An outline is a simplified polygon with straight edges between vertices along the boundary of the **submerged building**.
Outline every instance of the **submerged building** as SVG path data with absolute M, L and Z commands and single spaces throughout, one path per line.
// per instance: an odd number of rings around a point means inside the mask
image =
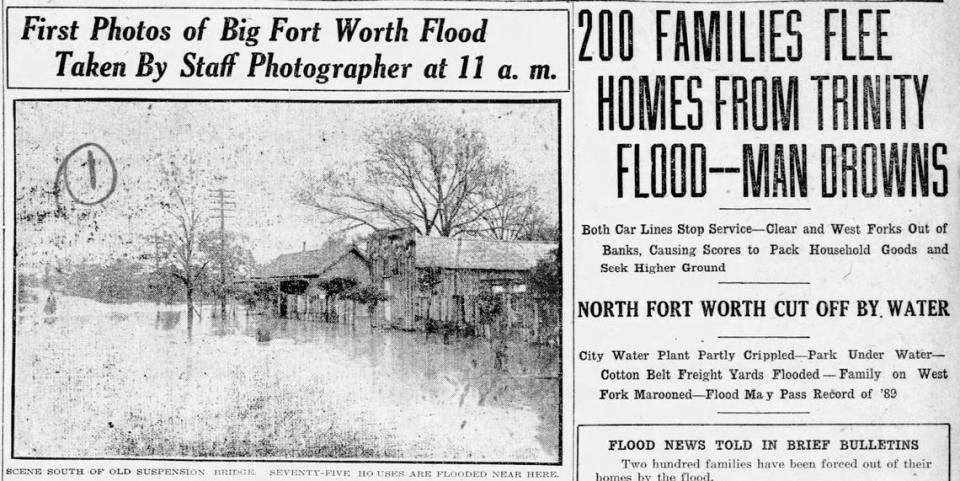
M 282 255 L 266 266 L 255 276 L 258 280 L 275 283 L 280 293 L 273 309 L 280 316 L 304 319 L 324 319 L 336 322 L 368 322 L 372 325 L 415 331 L 440 331 L 487 337 L 502 335 L 511 339 L 535 342 L 554 342 L 558 334 L 560 313 L 558 304 L 528 293 L 529 274 L 539 262 L 553 260 L 558 244 L 551 242 L 513 241 L 423 236 L 413 228 L 376 231 L 368 240 L 364 251 L 354 245 L 340 252 L 317 250 Z M 380 298 L 360 310 L 354 302 L 324 291 L 325 282 L 336 278 L 352 279 L 351 284 L 373 286 L 380 294 Z
M 270 309 L 274 314 L 284 317 L 311 320 L 319 320 L 328 316 L 342 317 L 350 314 L 355 306 L 347 305 L 347 300 L 331 298 L 323 288 L 324 282 L 336 279 L 352 279 L 358 283 L 370 283 L 370 271 L 369 264 L 363 252 L 356 245 L 342 250 L 326 248 L 286 254 L 281 255 L 255 272 L 252 277 L 260 283 L 265 283 L 274 287 L 276 294 L 270 301 L 272 305 L 261 307 Z
M 527 276 L 540 260 L 549 258 L 557 243 L 512 241 L 422 236 L 411 228 L 377 232 L 368 240 L 367 253 L 371 270 L 371 279 L 382 286 L 387 298 L 377 310 L 384 323 L 406 330 L 428 330 L 435 325 L 485 336 L 490 336 L 492 327 L 484 315 L 485 303 L 490 299 L 502 301 L 497 308 L 506 321 L 532 321 L 518 318 L 524 315 L 537 317 L 526 308 Z

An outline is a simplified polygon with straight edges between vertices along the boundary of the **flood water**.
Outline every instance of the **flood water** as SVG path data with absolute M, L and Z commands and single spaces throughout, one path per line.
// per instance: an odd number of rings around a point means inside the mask
M 226 322 L 211 318 L 208 306 L 188 334 L 183 308 L 147 305 L 101 308 L 79 315 L 84 307 L 63 300 L 56 315 L 48 316 L 36 309 L 21 311 L 16 324 L 14 418 L 14 451 L 17 456 L 66 457 L 368 458 L 402 460 L 515 462 L 558 462 L 559 437 L 559 365 L 557 349 L 517 344 L 509 345 L 504 368 L 496 370 L 490 342 L 478 339 L 451 339 L 447 344 L 437 335 L 264 317 L 239 311 Z

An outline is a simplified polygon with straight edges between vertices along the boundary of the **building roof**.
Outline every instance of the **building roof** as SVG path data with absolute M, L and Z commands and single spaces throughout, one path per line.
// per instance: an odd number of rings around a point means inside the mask
M 488 240 L 462 238 L 417 236 L 415 257 L 417 267 L 436 267 L 453 269 L 500 270 L 516 271 L 532 269 L 540 259 L 547 258 L 551 250 L 557 248 L 557 244 L 549 242 L 535 242 Z
M 334 249 L 326 248 L 283 254 L 267 264 L 262 266 L 253 273 L 252 277 L 261 278 L 294 277 L 318 277 L 335 264 L 346 255 L 352 252 L 356 253 L 360 258 L 366 261 L 364 253 L 354 246 L 344 249 Z

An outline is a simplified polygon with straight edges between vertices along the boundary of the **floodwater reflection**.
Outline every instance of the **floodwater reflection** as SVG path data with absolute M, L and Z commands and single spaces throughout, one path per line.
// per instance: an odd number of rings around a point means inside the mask
M 488 340 L 455 338 L 444 344 L 440 336 L 375 328 L 274 318 L 240 312 L 223 320 L 212 317 L 209 307 L 198 312 L 191 333 L 187 333 L 185 311 L 163 307 L 114 314 L 73 316 L 63 309 L 56 323 L 48 324 L 27 312 L 19 316 L 17 324 L 14 451 L 18 456 L 101 456 L 419 459 L 440 461 L 557 462 L 559 441 L 559 360 L 556 348 L 510 344 L 502 370 L 494 368 L 494 356 Z

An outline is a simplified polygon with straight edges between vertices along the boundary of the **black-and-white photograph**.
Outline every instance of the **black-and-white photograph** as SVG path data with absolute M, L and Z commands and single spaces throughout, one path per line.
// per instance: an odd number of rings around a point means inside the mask
M 15 282 L 12 414 L 12 455 L 16 458 L 321 460 L 545 464 L 560 463 L 561 379 L 561 277 L 559 183 L 559 105 L 555 102 L 372 101 L 365 102 L 195 101 L 94 99 L 15 101 Z

